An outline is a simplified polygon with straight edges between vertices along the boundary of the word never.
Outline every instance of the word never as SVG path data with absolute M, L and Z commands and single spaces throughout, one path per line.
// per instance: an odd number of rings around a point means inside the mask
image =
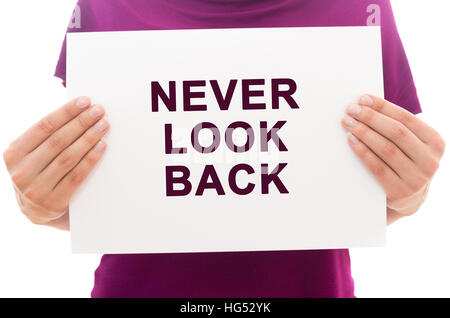
M 272 109 L 279 109 L 281 97 L 285 100 L 292 109 L 299 109 L 298 105 L 292 96 L 297 91 L 297 84 L 293 79 L 285 78 L 271 79 L 271 91 Z M 159 100 L 161 99 L 166 107 L 171 112 L 175 112 L 177 109 L 176 81 L 169 81 L 169 94 L 166 93 L 158 81 L 151 81 L 151 104 L 152 112 L 159 112 Z M 241 81 L 242 91 L 242 110 L 257 110 L 266 109 L 266 103 L 251 103 L 250 97 L 260 97 L 264 96 L 264 89 L 252 89 L 252 86 L 258 86 L 265 85 L 265 79 L 244 79 Z M 192 87 L 206 87 L 206 80 L 182 81 L 183 101 L 183 111 L 207 111 L 207 104 L 192 105 L 192 99 L 205 98 L 205 91 L 192 91 Z M 217 80 L 210 80 L 209 83 L 220 110 L 225 111 L 229 109 L 238 81 L 235 79 L 230 80 L 225 95 L 221 90 Z M 285 85 L 289 88 L 285 90 L 279 89 L 281 85 Z

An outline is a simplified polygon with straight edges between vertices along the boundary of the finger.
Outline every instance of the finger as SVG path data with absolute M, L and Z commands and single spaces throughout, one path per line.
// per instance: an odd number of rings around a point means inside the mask
M 416 135 L 417 137 L 425 143 L 433 146 L 440 135 L 431 127 L 408 111 L 401 107 L 396 105 L 376 96 L 370 95 L 363 95 L 359 100 L 359 104 L 363 106 L 368 106 L 376 111 L 385 115 L 400 122 Z
M 106 148 L 106 143 L 103 141 L 99 141 L 94 148 L 89 151 L 78 164 L 77 166 L 72 169 L 69 173 L 65 175 L 63 179 L 58 183 L 52 192 L 52 196 L 58 199 L 58 200 L 69 201 L 73 194 L 79 187 L 80 185 L 86 178 L 98 162 L 104 153 Z
M 355 104 L 351 104 L 347 109 L 347 114 L 358 120 L 389 140 L 393 143 L 412 160 L 420 166 L 426 165 L 429 161 L 428 150 L 428 146 L 421 141 L 416 135 L 400 122 L 374 110 L 372 108 Z
M 362 142 L 352 134 L 349 131 L 348 136 L 348 142 L 352 149 L 365 166 L 371 173 L 383 188 L 388 195 L 395 198 L 396 196 L 401 197 L 401 193 L 397 190 L 402 189 L 402 182 L 396 173 L 382 160 L 374 153 Z
M 410 184 L 418 185 L 425 180 L 425 176 L 422 176 L 414 164 L 396 145 L 364 124 L 346 115 L 342 121 L 343 126 L 354 136 L 363 143 L 383 161 L 387 164 L 389 168 L 393 171 L 403 180 Z M 418 173 L 411 173 L 415 171 Z
M 36 123 L 14 141 L 11 145 L 13 155 L 11 159 L 11 164 L 13 165 L 21 160 L 26 155 L 35 149 L 58 129 L 64 125 L 90 106 L 91 102 L 89 98 L 83 96 L 70 101 L 58 109 L 54 111 Z
M 49 192 L 53 190 L 54 188 L 66 174 L 74 168 L 82 159 L 101 139 L 105 135 L 109 128 L 109 124 L 104 118 L 96 123 L 93 127 L 88 130 L 77 140 L 60 154 L 45 168 L 37 178 L 37 183 L 42 185 L 41 187 Z
M 104 116 L 104 109 L 101 105 L 96 105 L 80 114 L 65 125 L 56 131 L 45 141 L 37 148 L 25 158 L 24 163 L 28 168 L 28 174 L 23 181 L 25 183 L 34 178 L 52 162 L 59 154 L 76 140 L 87 130 L 91 127 Z

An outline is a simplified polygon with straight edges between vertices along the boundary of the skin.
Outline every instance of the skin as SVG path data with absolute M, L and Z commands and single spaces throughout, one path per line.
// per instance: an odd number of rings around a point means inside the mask
M 439 166 L 440 161 L 445 151 L 445 142 L 434 129 L 404 109 L 381 98 L 370 95 L 363 95 L 357 104 L 352 104 L 347 107 L 346 114 L 342 120 L 342 126 L 348 130 L 348 142 L 351 148 L 385 190 L 387 199 L 387 224 L 390 224 L 401 218 L 416 213 L 425 200 L 431 181 Z
M 43 118 L 15 140 L 4 153 L 4 159 L 16 191 L 17 200 L 22 211 L 31 222 L 69 231 L 69 201 L 73 194 L 89 174 L 105 152 L 106 144 L 102 139 L 109 129 L 109 125 L 104 118 L 104 108 L 98 105 L 92 105 L 88 97 L 81 97 L 71 101 Z M 342 119 L 342 126 L 348 130 L 348 143 L 355 153 L 385 190 L 387 199 L 387 223 L 389 224 L 405 216 L 415 214 L 424 201 L 431 181 L 438 168 L 445 149 L 445 142 L 435 130 L 409 112 L 400 107 L 372 95 L 363 95 L 357 104 L 349 105 L 346 116 Z
M 98 162 L 106 149 L 106 143 L 101 139 L 109 129 L 109 123 L 103 118 L 105 113 L 104 108 L 99 105 L 92 105 L 88 97 L 82 97 L 71 101 L 49 114 L 31 127 L 14 141 L 4 153 L 4 159 L 16 191 L 17 200 L 22 211 L 29 220 L 36 224 L 49 226 L 69 231 L 69 214 L 68 209 L 70 198 Z

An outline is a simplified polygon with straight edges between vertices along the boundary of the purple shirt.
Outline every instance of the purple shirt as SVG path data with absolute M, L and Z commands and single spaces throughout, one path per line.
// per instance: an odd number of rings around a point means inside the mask
M 335 250 L 184 253 L 121 255 L 104 255 L 95 274 L 95 285 L 92 292 L 92 297 L 354 297 L 354 286 L 351 274 L 349 250 Z M 395 23 L 389 0 L 174 0 L 79 0 L 67 32 L 216 28 L 351 26 L 381 25 L 382 34 L 385 98 L 390 101 L 416 114 L 421 111 L 410 69 Z M 65 81 L 65 40 L 55 74 Z

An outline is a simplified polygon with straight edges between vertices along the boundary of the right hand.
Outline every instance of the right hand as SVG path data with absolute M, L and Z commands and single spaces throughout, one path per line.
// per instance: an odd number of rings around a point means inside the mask
M 95 166 L 105 151 L 106 145 L 102 138 L 109 129 L 109 123 L 103 118 L 105 113 L 104 108 L 99 105 L 91 105 L 90 99 L 86 97 L 80 97 L 69 102 L 40 120 L 14 141 L 4 153 L 4 160 L 11 177 L 16 193 L 16 198 L 22 211 L 29 220 L 36 224 L 47 225 L 62 229 L 69 230 L 68 206 L 71 197 Z

